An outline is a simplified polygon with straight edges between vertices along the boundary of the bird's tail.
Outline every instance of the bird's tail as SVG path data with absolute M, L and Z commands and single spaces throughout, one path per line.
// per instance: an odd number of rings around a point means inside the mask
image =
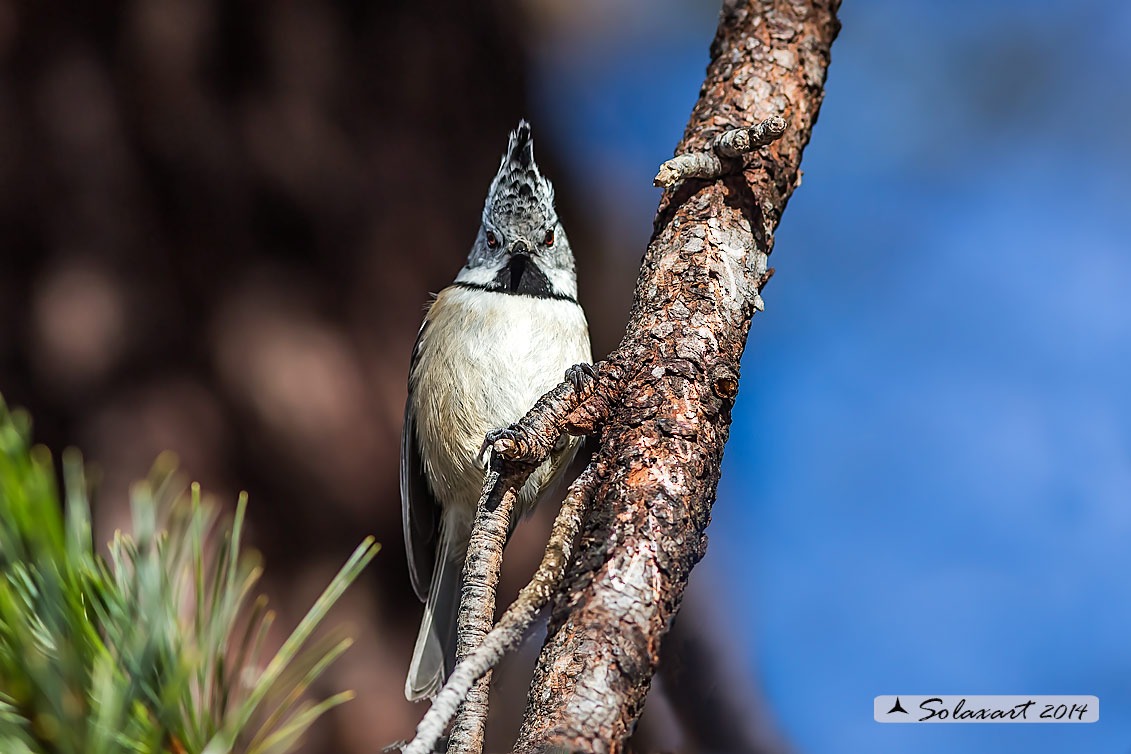
M 466 544 L 461 546 L 453 542 L 449 532 L 451 528 L 444 524 L 436 552 L 436 558 L 424 613 L 418 634 L 405 686 L 405 696 L 410 702 L 432 697 L 440 691 L 445 679 L 454 666 L 457 640 L 456 627 L 461 594 L 462 570 L 466 553 Z

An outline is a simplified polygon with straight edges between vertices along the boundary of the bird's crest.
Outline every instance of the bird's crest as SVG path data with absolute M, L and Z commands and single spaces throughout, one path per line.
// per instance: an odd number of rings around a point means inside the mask
M 540 172 L 534 158 L 531 128 L 527 121 L 521 120 L 515 130 L 511 132 L 507 149 L 501 160 L 498 171 L 492 182 L 483 214 L 497 222 L 506 219 L 523 221 L 533 227 L 540 227 L 557 221 L 554 206 L 554 193 L 552 185 Z

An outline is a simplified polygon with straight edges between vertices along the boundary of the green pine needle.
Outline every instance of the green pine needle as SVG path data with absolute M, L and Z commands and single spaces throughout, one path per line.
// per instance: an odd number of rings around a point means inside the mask
M 303 700 L 308 689 L 351 642 L 334 634 L 307 647 L 307 642 L 331 607 L 375 555 L 379 547 L 368 537 L 356 550 L 277 653 L 260 669 L 260 655 L 274 615 L 254 590 L 262 571 L 254 555 L 240 550 L 248 498 L 241 494 L 233 522 L 221 524 L 215 508 L 203 501 L 197 484 L 184 496 L 169 456 L 159 458 L 150 479 L 132 489 L 132 534 L 116 533 L 104 559 L 93 546 L 89 503 L 81 458 L 71 449 L 63 454 L 65 509 L 60 505 L 53 462 L 45 448 L 29 446 L 30 422 L 24 413 L 9 412 L 0 398 L 0 753 L 22 754 L 285 754 L 324 711 L 352 697 L 347 691 L 317 703 Z

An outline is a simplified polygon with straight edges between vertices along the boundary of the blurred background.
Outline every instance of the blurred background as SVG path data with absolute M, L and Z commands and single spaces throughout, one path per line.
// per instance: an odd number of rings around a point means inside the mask
M 635 745 L 636 751 L 959 752 L 1128 752 L 1131 748 L 1131 186 L 1131 6 L 1118 0 L 954 2 L 858 0 L 843 7 L 824 106 L 803 164 L 806 179 L 785 213 L 772 262 L 778 271 L 753 326 L 706 559 L 696 572 Z M 542 168 L 556 183 L 599 358 L 618 342 L 658 197 L 650 178 L 678 141 L 701 82 L 719 5 L 705 0 L 539 0 L 523 3 L 156 0 L 64 4 L 0 2 L 0 393 L 35 416 L 37 438 L 57 451 L 75 443 L 100 470 L 97 523 L 102 540 L 125 521 L 125 491 L 166 448 L 226 506 L 248 489 L 250 535 L 267 560 L 266 587 L 289 629 L 366 532 L 386 546 L 332 618 L 353 625 L 358 641 L 324 686 L 358 691 L 309 735 L 305 752 L 370 753 L 411 733 L 424 708 L 404 702 L 401 689 L 420 609 L 409 587 L 400 533 L 397 452 L 409 354 L 427 297 L 451 281 L 473 239 L 483 199 L 510 127 L 531 118 Z M 1099 695 L 1101 722 L 1074 726 L 892 726 L 871 721 L 871 697 L 897 693 L 1051 693 Z M 496 751 L 515 731 L 540 636 L 499 672 L 491 729 Z M 521 586 L 537 559 L 550 516 L 545 507 L 509 547 L 501 602 Z

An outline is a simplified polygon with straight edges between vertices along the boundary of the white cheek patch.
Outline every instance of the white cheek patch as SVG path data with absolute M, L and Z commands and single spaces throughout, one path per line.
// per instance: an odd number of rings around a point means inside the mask
M 465 267 L 461 269 L 456 278 L 455 282 L 479 286 L 485 286 L 491 284 L 497 277 L 505 265 L 499 264 L 494 264 L 475 267 Z
M 569 298 L 576 299 L 577 293 L 576 277 L 573 271 L 559 268 L 544 270 L 554 292 L 560 295 L 568 296 Z

